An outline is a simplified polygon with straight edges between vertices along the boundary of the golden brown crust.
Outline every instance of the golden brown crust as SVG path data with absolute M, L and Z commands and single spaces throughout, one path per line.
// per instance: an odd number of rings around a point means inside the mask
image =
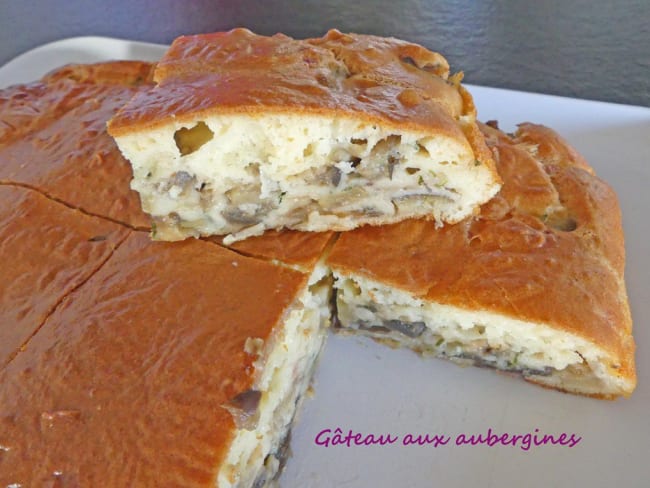
M 515 135 L 515 142 L 519 144 L 527 144 L 531 146 L 531 150 L 534 154 L 536 158 L 546 165 L 576 166 L 586 171 L 591 174 L 594 174 L 593 170 L 582 156 L 572 147 L 556 132 L 549 128 L 542 125 L 529 123 L 523 123 L 519 125 Z
M 91 276 L 110 256 L 114 248 L 127 236 L 127 230 L 121 226 L 105 220 L 87 216 L 52 201 L 31 190 L 8 186 L 0 186 L 0 248 L 2 275 L 0 286 L 0 369 L 9 361 L 23 344 L 35 333 L 55 307 L 65 296 Z
M 152 80 L 153 64 L 131 61 L 115 61 L 86 65 L 67 65 L 48 74 L 39 82 L 13 87 L 0 91 L 0 182 L 31 187 L 72 207 L 140 229 L 149 229 L 151 218 L 142 211 L 137 193 L 130 190 L 131 168 L 105 130 L 106 120 L 138 90 L 142 90 Z M 316 262 L 332 233 L 306 234 L 295 232 L 270 232 L 262 236 L 237 243 L 231 247 L 248 255 L 309 267 Z
M 275 110 L 279 112 L 306 112 L 367 117 L 376 121 L 427 127 L 440 126 L 450 133 L 459 133 L 454 120 L 465 113 L 462 98 L 453 84 L 447 83 L 448 67 L 441 55 L 402 41 L 371 36 L 345 35 L 332 30 L 325 38 L 299 41 L 280 34 L 272 37 L 258 36 L 245 29 L 236 29 L 229 32 L 177 38 L 156 68 L 155 77 L 158 87 L 135 98 L 110 124 L 112 135 L 118 135 L 142 126 L 151 126 L 165 122 L 173 116 L 178 120 L 213 111 L 220 113 L 235 112 L 256 114 L 263 110 Z M 424 70 L 432 63 L 435 69 Z
M 616 195 L 606 183 L 594 176 L 581 157 L 550 129 L 525 123 L 511 139 L 493 128 L 483 127 L 504 183 L 502 190 L 494 199 L 483 206 L 479 215 L 437 230 L 432 222 L 414 220 L 383 227 L 365 227 L 341 235 L 328 259 L 330 265 L 346 273 L 358 274 L 410 292 L 427 300 L 473 310 L 488 311 L 523 320 L 541 323 L 586 339 L 611 354 L 615 368 L 612 374 L 635 383 L 634 344 L 631 334 L 632 327 L 623 278 L 624 250 L 620 211 Z
M 3 447 L 0 485 L 41 486 L 56 479 L 65 486 L 214 486 L 215 471 L 226 453 L 235 427 L 230 412 L 219 406 L 252 387 L 255 357 L 244 352 L 248 337 L 269 338 L 274 327 L 305 285 L 308 275 L 243 256 L 198 239 L 174 243 L 151 242 L 144 232 L 132 232 L 109 261 L 79 289 L 68 296 L 19 355 L 0 374 L 0 438 Z
M 69 64 L 56 69 L 46 74 L 41 81 L 48 83 L 53 83 L 57 81 L 65 79 L 81 83 L 101 84 L 125 86 L 137 86 L 145 84 L 153 84 L 153 77 L 155 64 L 139 61 L 133 61 L 121 60 L 88 64 Z
M 130 169 L 102 128 L 107 117 L 133 91 L 121 85 L 146 73 L 145 65 L 110 64 L 66 67 L 47 76 L 43 81 L 3 91 L 0 148 L 4 186 L 0 186 L 0 236 L 4 278 L 0 311 L 0 440 L 2 451 L 0 485 L 39 486 L 48 482 L 87 486 L 180 485 L 210 486 L 235 429 L 231 414 L 220 406 L 252 386 L 255 358 L 243 352 L 249 336 L 269 340 L 274 327 L 306 283 L 307 275 L 255 259 L 247 258 L 207 242 L 191 240 L 180 243 L 152 243 L 147 235 L 67 207 L 78 207 L 130 225 L 148 225 L 138 206 L 105 208 L 129 192 Z M 265 260 L 279 259 L 311 269 L 332 234 L 284 233 L 261 236 L 244 245 L 240 251 Z M 41 191 L 63 201 L 66 205 L 42 196 Z M 128 74 L 113 76 L 124 68 Z M 35 186 L 39 191 L 17 186 Z
M 396 39 L 354 34 L 343 34 L 334 30 L 322 38 L 299 41 L 280 34 L 272 37 L 258 36 L 245 29 L 236 29 L 229 32 L 180 37 L 176 40 L 156 68 L 155 77 L 158 86 L 135 96 L 109 123 L 109 132 L 116 137 L 166 124 L 173 119 L 181 122 L 216 114 L 240 113 L 255 117 L 263 113 L 290 113 L 352 118 L 401 130 L 443 134 L 471 147 L 485 158 L 484 164 L 493 169 L 493 163 L 488 153 L 474 147 L 475 137 L 467 141 L 459 120 L 463 115 L 469 125 L 474 125 L 475 110 L 470 96 L 449 79 L 449 66 L 443 57 L 420 46 Z
M 138 195 L 129 186 L 132 176 L 131 167 L 121 155 L 113 140 L 106 132 L 106 121 L 139 90 L 143 90 L 150 77 L 152 65 L 148 63 L 120 61 L 87 65 L 69 65 L 46 75 L 41 81 L 0 90 L 0 183 L 18 184 L 34 188 L 73 207 L 139 228 L 149 227 L 149 217 L 142 212 Z
M 493 156 L 485 141 L 485 136 L 480 129 L 480 124 L 472 122 L 470 123 L 462 123 L 461 126 L 463 131 L 473 150 L 475 157 L 475 164 L 485 165 L 490 170 L 492 178 L 500 184 L 503 182 L 497 170 Z M 474 113 L 473 102 L 469 94 L 461 85 L 459 88 L 464 97 L 468 99 L 471 104 Z

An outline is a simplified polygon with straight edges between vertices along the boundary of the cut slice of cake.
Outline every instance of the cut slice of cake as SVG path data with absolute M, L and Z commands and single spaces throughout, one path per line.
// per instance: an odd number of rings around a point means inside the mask
M 524 123 L 512 138 L 487 125 L 483 128 L 505 184 L 497 197 L 483 207 L 479 215 L 440 229 L 420 219 L 382 227 L 367 227 L 340 235 L 327 262 L 335 270 L 338 316 L 342 330 L 366 335 L 392 346 L 406 346 L 426 356 L 449 358 L 453 361 L 520 373 L 527 381 L 569 392 L 605 398 L 630 395 L 636 384 L 632 324 L 623 277 L 625 257 L 619 204 L 612 189 L 595 175 L 586 162 L 551 129 Z
M 209 242 L 191 239 L 180 243 L 151 242 L 147 233 L 132 231 L 102 268 L 63 301 L 21 351 L 0 372 L 0 485 L 5 486 L 176 486 L 267 487 L 280 471 L 294 415 L 307 389 L 329 322 L 329 283 L 325 267 L 318 263 L 307 273 L 244 256 Z
M 106 132 L 106 122 L 136 93 L 152 83 L 153 64 L 139 61 L 113 61 L 91 64 L 70 64 L 51 72 L 38 81 L 10 87 L 0 90 L 0 185 L 7 185 L 7 196 L 12 191 L 10 186 L 31 188 L 45 196 L 80 211 L 142 230 L 150 229 L 150 218 L 142 211 L 138 194 L 130 188 L 132 173 L 130 164 L 124 159 L 114 141 Z M 301 267 L 308 271 L 320 256 L 332 233 L 304 233 L 293 231 L 281 231 L 234 243 L 230 246 L 243 254 Z M 19 219 L 20 203 L 12 208 L 9 204 L 3 207 L 7 233 L 29 232 L 29 224 Z M 41 202 L 37 206 L 59 208 L 57 216 L 65 216 L 66 210 L 32 194 L 27 200 Z M 34 233 L 39 233 L 44 221 L 38 220 L 32 224 Z M 40 250 L 45 258 L 53 243 Z M 37 270 L 34 266 L 31 271 L 47 273 L 44 268 Z M 38 219 L 31 210 L 24 214 Z M 222 246 L 222 238 L 211 238 Z M 28 279 L 20 282 L 33 287 Z M 37 251 L 26 247 L 25 252 Z
M 280 471 L 293 419 L 308 386 L 330 317 L 331 280 L 320 259 L 333 235 L 326 233 L 275 232 L 239 243 L 237 253 L 211 242 L 193 240 L 177 243 L 151 243 L 148 234 L 130 228 L 148 228 L 148 219 L 141 211 L 137 194 L 128 188 L 132 170 L 104 129 L 106 120 L 147 80 L 150 64 L 113 62 L 63 67 L 37 82 L 0 90 L 0 259 L 5 283 L 0 285 L 0 486 L 263 486 L 269 485 Z
M 132 187 L 139 192 L 144 210 L 153 216 L 156 240 L 176 240 L 191 236 L 228 234 L 226 244 L 271 229 L 289 228 L 308 231 L 347 230 L 366 224 L 378 225 L 421 216 L 437 223 L 456 222 L 469 215 L 497 192 L 501 183 L 475 121 L 475 109 L 470 95 L 460 85 L 460 75 L 449 76 L 449 65 L 443 57 L 420 46 L 395 39 L 361 35 L 347 35 L 333 30 L 321 39 L 295 40 L 283 35 L 260 37 L 243 28 L 224 33 L 179 37 L 157 66 L 154 76 L 158 86 L 137 94 L 109 123 L 109 131 L 134 168 Z

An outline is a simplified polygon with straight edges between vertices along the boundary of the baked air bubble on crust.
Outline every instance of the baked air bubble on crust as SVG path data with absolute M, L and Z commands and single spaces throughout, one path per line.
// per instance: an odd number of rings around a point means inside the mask
M 351 229 L 362 223 L 391 222 L 414 216 L 427 216 L 439 221 L 455 222 L 468 215 L 476 205 L 490 197 L 495 188 L 490 186 L 490 175 L 475 158 L 470 147 L 446 137 L 393 130 L 349 119 L 329 119 L 317 117 L 276 114 L 257 118 L 235 115 L 207 118 L 189 125 L 171 124 L 153 131 L 144 140 L 140 134 L 121 136 L 120 147 L 133 164 L 134 176 L 132 188 L 140 193 L 144 210 L 152 215 L 156 224 L 156 238 L 167 240 L 181 239 L 189 235 L 231 234 L 226 243 L 262 233 L 265 229 L 286 227 L 314 231 Z

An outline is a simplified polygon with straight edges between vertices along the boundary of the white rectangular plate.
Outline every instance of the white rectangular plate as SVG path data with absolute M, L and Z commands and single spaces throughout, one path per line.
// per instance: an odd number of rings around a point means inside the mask
M 567 138 L 617 191 L 623 211 L 627 253 L 627 284 L 635 327 L 639 387 L 630 399 L 610 402 L 572 396 L 532 386 L 520 380 L 477 368 L 462 368 L 441 360 L 424 360 L 409 351 L 396 351 L 359 338 L 331 336 L 315 378 L 315 397 L 307 401 L 293 433 L 292 456 L 280 481 L 283 488 L 378 487 L 559 487 L 650 486 L 650 384 L 649 331 L 645 323 L 650 315 L 649 223 L 650 197 L 650 109 L 481 87 L 469 86 L 482 120 L 497 119 L 502 129 L 513 131 L 517 122 L 528 121 L 550 125 Z M 32 50 L 0 68 L 0 87 L 33 80 L 54 68 L 70 62 L 91 62 L 112 59 L 137 59 L 156 60 L 164 52 L 164 46 L 88 36 L 60 41 Z M 573 447 L 548 444 L 522 449 L 523 438 L 514 445 L 455 445 L 458 435 L 487 434 L 490 428 L 493 434 L 573 435 L 582 439 Z M 350 430 L 363 436 L 387 434 L 400 439 L 391 445 L 353 445 L 320 446 L 329 436 L 318 433 L 339 429 L 344 441 Z M 451 437 L 447 445 L 402 446 L 406 434 Z

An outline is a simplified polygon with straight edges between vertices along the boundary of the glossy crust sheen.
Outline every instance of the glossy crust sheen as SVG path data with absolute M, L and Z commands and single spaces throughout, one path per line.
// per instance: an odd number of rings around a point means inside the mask
M 148 217 L 141 213 L 137 194 L 128 190 L 132 171 L 103 129 L 106 120 L 147 77 L 151 66 L 143 62 L 64 66 L 39 82 L 2 91 L 0 154 L 0 255 L 3 275 L 0 298 L 0 485 L 52 486 L 209 486 L 230 442 L 234 427 L 231 414 L 220 406 L 252 386 L 254 357 L 243 352 L 249 336 L 269 340 L 274 326 L 306 284 L 307 275 L 265 262 L 277 259 L 310 271 L 333 234 L 272 233 L 238 244 L 238 251 L 261 259 L 249 259 L 209 242 L 190 240 L 179 244 L 152 243 L 146 233 L 129 231 L 129 226 L 148 228 Z M 73 207 L 105 217 L 92 217 Z
M 2 268 L 0 286 L 0 369 L 4 366 L 38 329 L 52 311 L 65 296 L 86 281 L 111 255 L 114 249 L 126 236 L 128 231 L 123 227 L 105 220 L 88 216 L 52 201 L 32 190 L 8 186 L 0 186 L 0 260 Z
M 522 124 L 512 138 L 488 126 L 483 127 L 504 183 L 501 193 L 482 208 L 479 215 L 437 230 L 431 222 L 413 220 L 382 227 L 366 227 L 342 234 L 327 261 L 331 266 L 346 273 L 359 274 L 411 293 L 424 299 L 470 310 L 491 311 L 522 320 L 546 324 L 551 327 L 577 335 L 608 351 L 621 365 L 611 373 L 635 383 L 634 342 L 631 334 L 632 326 L 623 277 L 625 257 L 620 210 L 616 196 L 610 187 L 595 176 L 584 160 L 555 133 L 548 128 L 531 124 Z
M 132 232 L 107 263 L 80 288 L 68 296 L 29 343 L 0 374 L 0 486 L 19 483 L 23 486 L 160 486 L 213 486 L 215 472 L 228 448 L 235 428 L 231 414 L 220 406 L 252 387 L 255 357 L 244 352 L 247 337 L 257 337 L 268 340 L 276 323 L 305 286 L 308 275 L 236 254 L 211 243 L 193 240 L 176 243 L 151 242 L 146 233 Z
M 106 122 L 136 93 L 151 83 L 152 64 L 136 61 L 120 61 L 86 65 L 70 65 L 52 72 L 39 81 L 0 90 L 0 183 L 11 183 L 31 187 L 70 206 L 92 214 L 109 218 L 137 228 L 146 228 L 150 219 L 142 212 L 138 195 L 128 187 L 133 174 L 130 165 L 122 156 L 111 137 L 106 132 Z
M 115 61 L 106 63 L 68 65 L 53 71 L 37 82 L 11 87 L 0 91 L 0 183 L 30 187 L 69 206 L 140 229 L 150 229 L 150 217 L 142 211 L 138 194 L 129 188 L 132 175 L 131 166 L 122 156 L 114 141 L 106 132 L 106 123 L 135 93 L 143 91 L 152 84 L 153 64 L 135 61 Z M 283 232 L 269 232 L 262 236 L 236 243 L 230 247 L 248 255 L 309 267 L 317 261 L 325 245 L 331 237 L 331 233 L 303 233 L 287 231 Z M 218 237 L 212 241 L 223 245 Z
M 495 181 L 499 181 L 493 162 L 474 123 L 475 111 L 470 95 L 459 86 L 460 76 L 449 78 L 449 66 L 444 57 L 420 46 L 392 38 L 342 33 L 332 29 L 322 38 L 299 41 L 281 34 L 270 37 L 258 36 L 245 29 L 235 29 L 229 32 L 180 37 L 176 39 L 155 70 L 156 87 L 138 94 L 109 122 L 109 131 L 114 136 L 146 130 L 168 123 L 172 118 L 178 121 L 191 121 L 209 114 L 244 113 L 254 117 L 270 112 L 323 115 L 329 117 L 348 117 L 403 130 L 434 132 L 448 136 L 471 146 L 477 158 L 492 170 Z

